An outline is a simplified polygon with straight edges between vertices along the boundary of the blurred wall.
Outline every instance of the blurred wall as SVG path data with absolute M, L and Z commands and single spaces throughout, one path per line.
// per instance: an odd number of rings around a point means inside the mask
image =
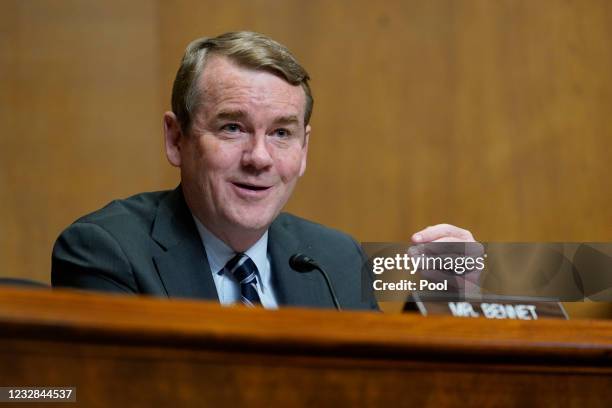
M 243 29 L 265 33 L 287 45 L 311 73 L 315 103 L 308 169 L 287 209 L 305 217 L 347 231 L 363 242 L 405 240 L 415 231 L 433 223 L 448 222 L 467 227 L 482 241 L 612 241 L 612 196 L 609 179 L 612 155 L 612 3 L 606 0 L 521 0 L 303 1 L 248 0 L 238 1 L 1 0 L 0 36 L 0 275 L 26 277 L 48 281 L 51 249 L 55 238 L 70 222 L 112 200 L 146 190 L 173 188 L 178 181 L 176 171 L 167 164 L 162 149 L 161 114 L 169 108 L 171 83 L 186 43 L 196 37 Z

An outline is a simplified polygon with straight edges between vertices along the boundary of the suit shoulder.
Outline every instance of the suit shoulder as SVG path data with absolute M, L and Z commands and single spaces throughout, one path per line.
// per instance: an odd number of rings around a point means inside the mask
M 107 229 L 144 228 L 149 228 L 153 222 L 159 204 L 170 191 L 166 191 L 148 192 L 137 194 L 127 198 L 114 200 L 109 203 L 105 206 L 76 220 L 72 225 L 79 224 L 95 224 Z

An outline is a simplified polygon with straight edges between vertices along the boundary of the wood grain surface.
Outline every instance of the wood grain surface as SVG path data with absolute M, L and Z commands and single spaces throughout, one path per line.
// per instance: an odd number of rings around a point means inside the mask
M 440 406 L 607 406 L 612 400 L 609 391 L 612 381 L 612 322 L 589 320 L 570 321 L 544 320 L 534 322 L 389 315 L 289 309 L 274 311 L 222 306 L 201 302 L 114 296 L 65 291 L 0 289 L 0 380 L 3 385 L 77 386 L 77 402 L 83 406 L 188 406 L 249 404 L 255 406 L 382 406 Z

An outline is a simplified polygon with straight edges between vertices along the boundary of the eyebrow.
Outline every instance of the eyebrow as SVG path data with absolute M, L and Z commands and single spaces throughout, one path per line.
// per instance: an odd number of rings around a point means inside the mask
M 220 120 L 238 120 L 243 119 L 249 115 L 243 110 L 233 110 L 231 111 L 221 111 L 215 115 L 215 119 Z M 299 124 L 299 118 L 295 115 L 288 115 L 286 116 L 282 116 L 275 118 L 274 123 L 276 125 L 284 125 Z
M 246 112 L 242 110 L 237 110 L 233 111 L 222 111 L 217 114 L 215 118 L 218 120 L 236 120 L 241 119 L 247 116 Z
M 274 123 L 278 125 L 282 125 L 299 124 L 299 121 L 296 115 L 289 115 L 288 116 L 284 116 L 276 118 L 274 122 Z

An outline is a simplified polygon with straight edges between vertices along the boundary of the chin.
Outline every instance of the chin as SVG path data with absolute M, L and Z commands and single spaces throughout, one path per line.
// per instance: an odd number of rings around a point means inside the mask
M 279 213 L 271 214 L 263 214 L 259 211 L 250 211 L 240 214 L 239 216 L 233 217 L 234 225 L 242 229 L 252 231 L 256 231 L 263 230 L 267 229 L 274 220 Z

